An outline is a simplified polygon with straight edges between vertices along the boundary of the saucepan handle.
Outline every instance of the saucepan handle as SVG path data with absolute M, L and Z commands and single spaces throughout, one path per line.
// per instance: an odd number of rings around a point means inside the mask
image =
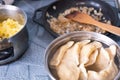
M 13 43 L 9 40 L 5 38 L 6 39 L 1 40 L 0 43 L 0 60 L 3 60 L 8 58 L 14 56 L 14 52 Z
M 9 47 L 9 48 L 2 50 L 0 50 L 0 60 L 3 60 L 8 58 L 14 55 L 14 52 L 13 47 Z
M 45 16 L 44 15 L 48 7 L 49 6 L 45 6 L 45 7 L 40 8 L 36 10 L 35 11 L 33 17 L 33 21 L 41 25 L 42 27 L 44 24 L 44 20 Z

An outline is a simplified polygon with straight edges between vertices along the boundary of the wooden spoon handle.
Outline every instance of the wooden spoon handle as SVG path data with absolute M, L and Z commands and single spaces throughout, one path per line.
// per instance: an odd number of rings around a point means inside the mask
M 103 29 L 109 32 L 117 35 L 120 36 L 120 28 L 118 27 L 107 24 L 96 21 L 95 22 L 93 25 L 98 26 L 102 29 Z

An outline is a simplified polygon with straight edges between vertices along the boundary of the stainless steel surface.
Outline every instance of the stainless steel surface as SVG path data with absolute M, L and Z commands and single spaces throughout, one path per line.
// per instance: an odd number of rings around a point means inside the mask
M 27 17 L 25 13 L 23 12 L 25 11 L 23 11 L 19 8 L 15 6 L 9 5 L 0 5 L 0 15 L 1 13 L 0 17 L 0 21 L 1 21 L 5 20 L 9 18 L 13 19 L 17 21 L 22 25 L 25 26 L 27 19 Z
M 9 18 L 13 19 L 17 21 L 22 25 L 24 26 L 22 26 L 23 28 L 21 30 L 14 35 L 12 37 L 8 38 L 8 43 L 11 43 L 13 48 L 13 55 L 6 59 L 2 60 L 0 60 L 0 64 L 5 64 L 12 61 L 16 60 L 18 58 L 24 53 L 28 46 L 28 34 L 25 24 L 26 26 L 27 18 L 27 17 L 25 13 L 23 12 L 25 11 L 23 11 L 19 8 L 15 6 L 9 5 L 0 5 L 0 15 L 1 13 L 0 17 L 0 21 L 1 21 L 5 20 Z M 0 52 L 3 53 L 3 52 L 4 51 Z M 2 44 L 2 41 L 1 42 Z
M 118 63 L 116 63 L 120 70 L 120 48 L 118 44 L 116 42 L 110 38 L 104 35 L 98 33 L 90 32 L 80 31 L 82 32 L 75 32 L 65 35 L 59 37 L 52 41 L 46 50 L 45 55 L 45 66 L 49 76 L 52 78 L 50 79 L 56 80 L 54 76 L 53 76 L 51 72 L 48 63 L 49 65 L 49 62 L 58 48 L 62 45 L 69 41 L 77 41 L 86 40 L 86 39 L 98 41 L 102 43 L 104 44 L 102 45 L 108 46 L 112 45 L 116 45 L 117 47 L 117 58 L 114 59 L 118 60 Z M 114 80 L 118 80 L 120 76 L 120 73 L 119 73 Z

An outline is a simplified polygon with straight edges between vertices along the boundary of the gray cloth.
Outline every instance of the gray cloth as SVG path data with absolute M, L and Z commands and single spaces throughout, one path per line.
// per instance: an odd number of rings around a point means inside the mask
M 6 65 L 0 66 L 0 80 L 49 80 L 49 78 L 46 71 L 45 72 L 44 63 L 44 54 L 45 50 L 48 45 L 54 38 L 45 30 L 44 29 L 43 27 L 37 24 L 32 21 L 32 17 L 34 13 L 34 12 L 36 9 L 49 4 L 54 1 L 56 0 L 16 0 L 14 4 L 15 5 L 23 9 L 27 14 L 28 18 L 27 27 L 29 34 L 29 47 L 27 51 L 25 53 L 20 59 L 16 61 Z M 106 1 L 113 6 L 115 6 L 114 4 L 114 0 L 104 0 Z

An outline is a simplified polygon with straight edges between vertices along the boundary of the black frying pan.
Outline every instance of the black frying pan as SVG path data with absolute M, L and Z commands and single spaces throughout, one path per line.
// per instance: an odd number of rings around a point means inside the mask
M 49 32 L 55 37 L 56 37 L 60 36 L 56 33 L 54 32 L 53 31 L 50 27 L 49 22 L 48 24 L 47 19 L 48 19 L 46 15 L 47 12 L 51 15 L 55 17 L 56 17 L 60 14 L 58 13 L 62 13 L 67 9 L 68 9 L 72 7 L 78 7 L 82 6 L 93 7 L 97 10 L 99 10 L 100 7 L 102 10 L 102 14 L 103 12 L 104 16 L 106 19 L 111 21 L 112 23 L 112 25 L 119 26 L 118 10 L 115 8 L 111 6 L 105 2 L 100 0 L 60 0 L 58 1 L 57 1 L 47 6 L 40 8 L 36 10 L 33 17 L 33 21 L 34 21 L 39 24 L 43 26 L 44 26 L 45 29 Z M 56 10 L 53 9 L 53 6 L 56 6 Z M 42 17 L 41 15 L 42 13 Z

